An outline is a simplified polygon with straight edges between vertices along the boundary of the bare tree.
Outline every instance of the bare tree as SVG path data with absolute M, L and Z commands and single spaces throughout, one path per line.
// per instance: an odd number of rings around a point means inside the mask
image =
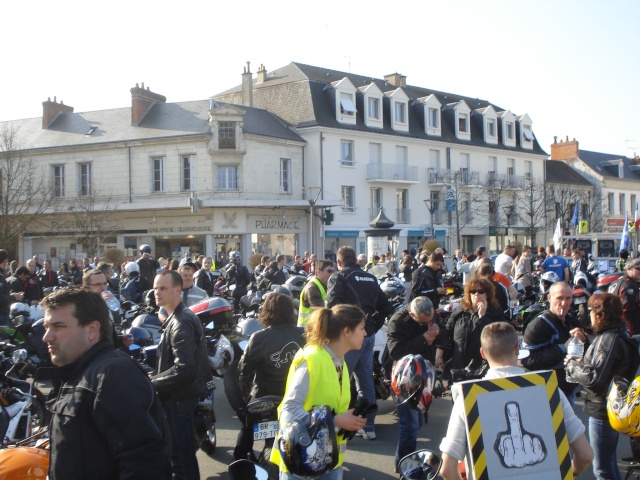
M 535 244 L 535 237 L 539 230 L 544 230 L 546 221 L 545 198 L 545 186 L 544 182 L 531 178 L 526 178 L 524 188 L 518 192 L 516 203 L 516 212 L 527 226 L 527 236 L 531 245 Z
M 517 223 L 516 190 L 522 187 L 522 177 L 511 175 L 496 174 L 495 172 L 489 172 L 486 177 L 483 186 L 487 196 L 488 204 L 488 209 L 485 203 L 482 208 L 486 215 L 489 227 L 493 226 L 495 228 L 501 225 L 513 226 Z M 497 239 L 498 235 L 496 229 L 496 245 L 498 244 Z
M 115 213 L 120 203 L 109 193 L 92 186 L 86 195 L 79 196 L 70 200 L 67 207 L 68 212 L 64 214 L 65 220 L 71 224 L 76 231 L 76 240 L 82 245 L 87 256 L 91 258 L 97 254 L 100 246 L 109 237 L 114 237 L 119 229 Z
M 593 187 L 586 187 L 574 185 L 555 183 L 548 183 L 547 188 L 547 215 L 552 221 L 548 223 L 553 225 L 556 219 L 561 219 L 561 224 L 564 231 L 568 230 L 573 216 L 576 202 L 580 202 L 582 206 L 588 205 L 587 219 L 590 223 L 590 227 L 591 231 L 601 231 L 602 225 L 602 220 L 601 210 L 602 202 L 601 193 L 595 191 Z M 579 214 L 579 219 L 584 219 L 585 215 L 585 210 L 581 210 Z
M 53 211 L 52 200 L 53 193 L 48 176 L 42 170 L 33 158 L 25 156 L 19 141 L 19 129 L 6 124 L 0 130 L 0 247 L 8 251 L 11 258 L 16 258 L 18 241 L 27 230 L 40 220 L 42 214 Z

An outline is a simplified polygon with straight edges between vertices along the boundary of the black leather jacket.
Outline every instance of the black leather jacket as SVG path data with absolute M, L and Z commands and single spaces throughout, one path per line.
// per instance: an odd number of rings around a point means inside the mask
M 524 332 L 523 340 L 530 351 L 530 355 L 521 361 L 522 365 L 529 370 L 543 370 L 552 369 L 556 370 L 559 386 L 568 396 L 575 389 L 576 385 L 567 383 L 564 367 L 564 361 L 567 351 L 565 343 L 571 338 L 570 330 L 579 327 L 574 318 L 568 314 L 564 322 L 548 310 L 531 321 Z
M 395 362 L 408 354 L 419 355 L 433 363 L 435 358 L 437 339 L 429 346 L 423 334 L 429 329 L 429 324 L 420 324 L 411 318 L 409 312 L 409 307 L 407 306 L 394 314 L 388 324 L 387 339 L 387 344 L 390 356 Z M 439 324 L 441 335 L 444 335 L 444 327 Z M 434 315 L 433 323 L 438 323 L 437 319 Z
M 164 322 L 162 335 L 157 350 L 157 374 L 153 376 L 152 383 L 162 400 L 187 398 L 203 394 L 211 386 L 212 376 L 207 356 L 207 349 L 202 326 L 198 318 L 181 302 L 176 308 L 173 314 Z
M 588 348 L 581 363 L 571 359 L 565 367 L 567 372 L 575 381 L 583 386 L 584 392 L 584 410 L 586 414 L 592 417 L 604 420 L 608 418 L 606 406 L 606 397 L 611 381 L 615 375 L 619 375 L 630 381 L 634 379 L 640 360 L 637 342 L 630 337 L 623 323 L 616 323 L 607 326 L 597 333 L 593 342 Z
M 393 313 L 393 307 L 385 294 L 381 289 L 375 276 L 361 270 L 356 263 L 347 265 L 341 270 L 331 275 L 327 287 L 327 307 L 330 308 L 338 304 L 346 304 L 357 305 L 364 311 L 367 316 L 365 328 L 368 336 L 373 335 L 381 328 L 384 323 L 385 317 Z
M 166 429 L 162 409 L 151 384 L 142 370 L 124 353 L 113 349 L 112 341 L 104 340 L 93 347 L 75 362 L 66 366 L 38 369 L 37 379 L 51 379 L 53 387 L 46 406 L 52 414 L 50 426 L 52 438 L 49 476 L 50 480 L 87 479 L 110 480 L 171 479 L 170 460 L 164 439 L 169 433 Z
M 439 308 L 439 303 L 441 297 L 437 290 L 441 286 L 440 282 L 440 278 L 442 274 L 440 270 L 436 271 L 424 264 L 413 272 L 412 277 L 412 285 L 410 299 L 412 300 L 419 296 L 424 296 L 429 298 L 436 309 Z
M 480 319 L 477 313 L 465 310 L 461 306 L 453 311 L 445 326 L 446 334 L 444 337 L 446 343 L 437 345 L 452 353 L 451 369 L 462 369 L 469 366 L 472 369 L 478 369 L 482 364 L 482 358 L 480 354 L 480 338 L 483 328 L 487 325 L 494 322 L 506 320 L 503 313 L 499 308 L 490 306 L 483 317 Z M 438 337 L 436 341 L 440 342 L 442 337 Z
M 253 382 L 251 397 L 257 398 L 269 395 L 284 396 L 288 371 L 296 352 L 306 344 L 303 337 L 304 328 L 286 324 L 278 324 L 257 332 L 252 335 L 240 360 L 239 365 L 240 378 L 248 383 Z

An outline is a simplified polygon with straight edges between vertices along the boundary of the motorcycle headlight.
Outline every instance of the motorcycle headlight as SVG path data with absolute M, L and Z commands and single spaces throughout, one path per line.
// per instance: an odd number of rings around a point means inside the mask
M 27 351 L 24 349 L 19 349 L 15 351 L 14 350 L 12 357 L 13 362 L 16 363 L 22 362 L 26 360 L 28 355 L 27 356 Z

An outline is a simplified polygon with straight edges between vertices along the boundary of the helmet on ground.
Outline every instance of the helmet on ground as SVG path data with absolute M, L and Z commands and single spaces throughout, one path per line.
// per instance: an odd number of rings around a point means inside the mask
M 133 272 L 140 272 L 139 265 L 135 262 L 128 262 L 125 266 L 125 273 L 128 275 Z
M 229 252 L 229 261 L 234 264 L 239 264 L 241 260 L 241 256 L 240 252 L 234 250 Z
M 640 436 L 640 377 L 638 377 L 629 385 L 628 381 L 622 377 L 618 376 L 614 376 L 608 391 L 607 400 L 607 411 L 610 423 L 613 429 L 624 434 L 635 437 Z
M 293 298 L 292 292 L 287 288 L 284 286 L 280 285 L 276 285 L 271 287 L 271 292 L 276 293 L 282 294 L 291 298 Z
M 22 315 L 26 317 L 30 317 L 30 309 L 28 305 L 24 303 L 20 302 L 16 302 L 11 305 L 10 310 L 10 317 L 13 318 L 17 317 L 18 315 Z
M 218 338 L 212 337 L 207 337 L 207 353 L 210 365 L 215 370 L 219 370 L 227 368 L 234 360 L 234 351 L 232 346 L 228 339 L 224 335 L 220 335 Z
M 151 249 L 150 245 L 146 244 L 144 244 L 139 247 L 139 251 L 142 253 L 146 253 L 151 254 Z
M 391 383 L 393 392 L 398 404 L 408 403 L 411 408 L 420 409 L 419 405 L 422 404 L 425 412 L 430 402 L 430 397 L 435 381 L 436 372 L 432 364 L 420 355 L 413 355 L 409 354 L 399 360 L 392 369 Z
M 552 271 L 548 271 L 543 273 L 540 277 L 540 287 L 541 293 L 545 294 L 549 292 L 550 287 L 555 283 L 561 281 L 556 273 Z
M 304 477 L 318 477 L 333 469 L 337 465 L 339 452 L 331 408 L 325 405 L 312 407 L 309 427 L 298 421 L 287 423 L 281 427 L 277 445 L 284 463 L 291 474 Z

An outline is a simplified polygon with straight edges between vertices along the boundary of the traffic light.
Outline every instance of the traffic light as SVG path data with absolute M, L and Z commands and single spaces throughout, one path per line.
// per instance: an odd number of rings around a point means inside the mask
M 333 221 L 334 217 L 333 213 L 329 210 L 325 210 L 323 218 L 322 218 L 324 226 L 325 225 L 331 225 L 332 221 Z

